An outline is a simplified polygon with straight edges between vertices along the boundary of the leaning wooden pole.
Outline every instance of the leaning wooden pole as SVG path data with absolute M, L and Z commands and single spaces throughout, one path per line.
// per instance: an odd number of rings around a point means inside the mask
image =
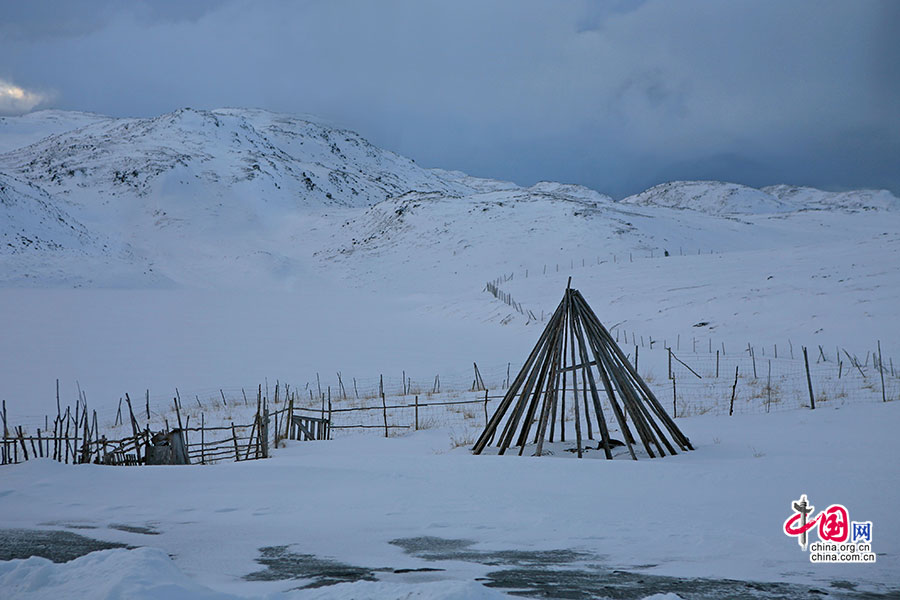
M 803 351 L 806 374 L 807 378 L 809 395 L 810 399 L 811 409 L 814 410 L 815 408 L 815 397 L 814 397 L 808 360 L 807 349 L 804 345 L 803 347 Z
M 529 376 L 532 366 L 542 352 L 546 341 L 549 337 L 553 328 L 559 317 L 563 304 L 561 302 L 528 358 L 520 371 L 506 392 L 504 396 L 472 450 L 476 454 L 480 454 L 494 435 L 498 427 L 518 394 L 521 387 Z

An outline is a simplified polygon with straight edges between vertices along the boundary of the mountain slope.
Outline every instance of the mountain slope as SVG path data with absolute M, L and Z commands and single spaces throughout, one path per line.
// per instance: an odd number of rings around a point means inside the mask
M 671 254 L 737 251 L 794 246 L 826 231 L 840 238 L 863 234 L 872 224 L 846 220 L 846 213 L 874 210 L 895 212 L 900 202 L 888 192 L 865 191 L 837 193 L 785 186 L 760 189 L 724 182 L 670 182 L 617 202 L 599 192 L 575 185 L 544 181 L 527 188 L 508 182 L 474 178 L 460 172 L 421 168 L 411 160 L 374 146 L 357 134 L 307 118 L 233 107 L 210 111 L 185 109 L 148 119 L 118 119 L 52 110 L 0 121 L 0 137 L 29 142 L 0 156 L 0 170 L 16 191 L 16 214 L 9 199 L 3 233 L 19 258 L 5 264 L 7 282 L 27 277 L 39 283 L 45 270 L 54 284 L 86 285 L 96 281 L 97 264 L 77 257 L 111 257 L 128 286 L 182 285 L 192 287 L 295 287 L 323 277 L 358 286 L 423 286 L 408 273 L 433 273 L 426 287 L 447 290 L 477 285 L 512 270 L 544 271 L 609 260 Z M 53 257 L 28 262 L 23 257 L 53 248 Z
M 201 111 L 183 109 L 151 119 L 117 119 L 103 120 L 57 134 L 0 156 L 0 167 L 44 186 L 51 192 L 69 195 L 87 205 L 111 202 L 113 198 L 157 198 L 196 194 L 195 185 L 202 185 L 208 202 L 234 191 L 248 198 L 287 208 L 335 204 L 351 206 L 367 205 L 411 190 L 455 192 L 465 191 L 464 186 L 448 182 L 402 157 L 373 146 L 354 133 L 287 116 L 259 111 Z M 80 190 L 90 190 L 90 195 L 80 194 Z
M 0 173 L 0 255 L 19 254 L 31 252 L 69 252 L 79 254 L 107 251 L 95 236 L 91 235 L 83 224 L 69 214 L 48 194 L 37 186 Z
M 623 204 L 630 204 L 642 206 L 659 206 L 678 209 L 685 209 L 714 214 L 753 214 L 789 212 L 793 208 L 761 190 L 738 184 L 710 181 L 676 181 L 658 185 L 622 200 Z
M 828 192 L 809 187 L 782 185 L 763 187 L 762 191 L 791 206 L 796 210 L 838 210 L 849 211 L 872 210 L 900 210 L 900 200 L 890 192 L 886 190 L 857 190 L 841 192 Z
M 6 117 L 0 116 L 0 154 L 8 152 L 30 145 L 50 136 L 70 131 L 92 124 L 112 120 L 108 117 L 90 113 L 55 110 L 42 110 L 15 117 Z
M 864 210 L 900 210 L 900 200 L 887 190 L 858 190 L 843 192 L 830 192 L 808 187 L 781 185 L 770 186 L 758 189 L 743 185 L 716 181 L 675 181 L 658 185 L 622 200 L 623 204 L 642 206 L 655 206 L 723 215 L 775 214 L 814 210 L 838 210 L 849 212 Z

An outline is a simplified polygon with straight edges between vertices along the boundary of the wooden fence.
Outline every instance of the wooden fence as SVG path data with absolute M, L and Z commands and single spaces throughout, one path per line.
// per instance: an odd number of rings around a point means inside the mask
M 126 394 L 126 401 L 133 434 L 122 439 L 109 439 L 100 433 L 95 410 L 89 418 L 86 401 L 82 398 L 76 405 L 74 412 L 68 407 L 64 413 L 59 408 L 51 434 L 49 427 L 38 428 L 35 434 L 26 434 L 23 427 L 8 428 L 5 400 L 0 411 L 3 437 L 0 441 L 0 465 L 14 464 L 37 458 L 48 458 L 67 464 L 143 465 L 147 463 L 147 454 L 153 437 L 149 424 L 145 428 L 140 427 L 132 409 L 130 397 Z M 178 427 L 170 431 L 181 435 L 189 464 L 209 464 L 225 460 L 244 461 L 269 457 L 270 427 L 274 426 L 274 441 L 276 445 L 283 439 L 306 441 L 329 439 L 331 434 L 330 420 L 324 416 L 311 416 L 312 410 L 301 408 L 295 410 L 293 400 L 284 408 L 271 412 L 260 388 L 257 400 L 257 409 L 251 424 L 206 425 L 202 412 L 200 426 L 190 426 L 190 416 L 183 422 L 180 398 L 173 399 Z

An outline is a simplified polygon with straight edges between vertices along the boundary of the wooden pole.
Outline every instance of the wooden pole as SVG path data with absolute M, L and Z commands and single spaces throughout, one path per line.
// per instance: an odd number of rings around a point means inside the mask
M 26 461 L 29 460 L 29 457 L 26 445 L 25 443 L 23 431 L 20 425 L 18 428 L 18 435 L 23 451 L 24 460 Z
M 673 379 L 672 368 L 672 353 L 671 348 L 667 348 L 668 356 L 668 375 L 669 379 Z
M 83 426 L 84 433 L 82 445 L 81 460 L 82 465 L 90 462 L 91 451 L 90 446 L 90 437 L 89 422 L 87 414 L 87 408 L 85 404 L 83 413 L 84 415 L 84 428 Z
M 381 397 L 383 405 L 383 415 L 385 438 L 389 437 L 389 434 L 387 418 L 387 413 L 385 395 L 383 391 L 382 392 Z
M 518 417 L 518 408 L 529 392 L 536 376 L 536 369 L 531 369 L 535 362 L 540 364 L 547 349 L 547 342 L 561 317 L 564 302 L 560 302 L 538 341 L 519 372 L 516 378 L 508 388 L 502 400 L 490 420 L 488 425 L 479 437 L 472 449 L 473 453 L 480 454 L 488 443 L 492 444 L 500 422 L 518 395 L 519 400 L 513 412 L 499 437 L 498 445 L 502 454 L 505 450 L 504 442 L 506 441 L 508 429 L 515 427 Z M 520 389 L 524 383 L 525 386 L 520 395 Z
M 237 440 L 236 430 L 233 421 L 231 423 L 231 428 L 233 436 L 233 440 L 235 455 L 235 460 L 236 462 L 240 461 L 240 453 Z
M 248 445 L 245 457 L 246 461 L 250 459 L 250 454 L 251 450 L 255 450 L 254 454 L 254 458 L 259 458 L 260 451 L 261 423 L 260 413 L 256 412 L 250 434 L 250 438 L 248 441 Z M 256 434 L 255 442 L 255 449 L 254 446 L 254 434 Z
M 93 428 L 94 438 L 97 445 L 96 449 L 97 457 L 99 459 L 100 447 L 100 439 L 98 423 L 96 409 L 93 412 Z
M 183 426 L 181 417 L 180 413 L 179 404 L 177 400 L 178 399 L 173 399 L 173 401 L 176 413 L 177 418 L 178 426 L 180 430 L 183 430 Z
M 597 390 L 597 382 L 593 372 L 587 365 L 590 361 L 588 351 L 593 353 L 598 372 L 603 382 L 603 387 L 625 440 L 625 444 L 632 459 L 637 460 L 632 447 L 632 437 L 625 420 L 625 416 L 616 401 L 612 384 L 607 373 L 608 365 L 607 356 L 601 352 L 601 347 L 595 344 L 587 344 L 585 337 L 586 328 L 584 323 L 585 315 L 580 310 L 576 314 L 576 327 L 572 329 L 577 343 L 572 345 L 570 349 L 573 365 L 575 361 L 575 348 L 577 344 L 582 365 L 581 376 L 582 389 L 589 387 L 597 420 L 597 425 L 600 435 L 600 442 L 607 459 L 613 459 L 609 441 L 609 431 L 600 401 L 600 397 Z
M 808 360 L 807 349 L 804 345 L 803 348 L 803 352 L 808 386 L 811 408 L 813 411 L 815 408 L 815 400 L 812 386 Z
M 8 446 L 7 442 L 8 434 L 6 412 L 6 404 L 4 399 L 2 402 L 2 412 L 0 412 L 0 417 L 2 417 L 3 429 L 2 428 L 3 440 L 3 464 L 7 464 L 11 459 L 8 452 Z
M 78 440 L 80 423 L 80 387 L 78 393 L 79 398 L 76 402 L 75 418 L 73 430 L 74 435 L 73 448 L 73 464 L 77 463 L 78 444 Z M 27 461 L 27 455 L 26 458 Z
M 69 434 L 71 421 L 70 406 L 68 406 L 67 411 L 65 417 L 66 428 L 65 429 L 65 448 L 63 449 L 65 453 L 64 460 L 64 464 L 68 464 L 69 453 L 70 449 L 69 442 Z
M 418 431 L 419 427 L 419 406 L 418 395 L 416 395 L 415 398 L 415 420 L 414 427 L 415 425 L 415 430 Z
M 204 413 L 201 413 L 201 432 L 200 430 L 201 438 L 201 444 L 200 442 L 201 450 L 201 464 L 205 464 L 205 418 Z
M 677 417 L 677 403 L 676 384 L 676 380 L 674 376 L 672 377 L 673 395 L 673 419 Z
M 880 341 L 879 339 L 877 343 L 878 349 L 879 371 L 880 372 L 882 391 L 883 402 L 886 402 L 886 396 L 884 380 L 884 375 L 882 355 Z
M 613 408 L 626 439 L 626 444 L 634 441 L 625 422 L 625 416 L 621 413 L 605 374 L 608 370 L 622 397 L 624 408 L 628 410 L 643 444 L 651 457 L 655 456 L 649 446 L 652 442 L 664 454 L 650 427 L 655 430 L 671 453 L 675 454 L 674 450 L 659 430 L 656 421 L 648 417 L 647 408 L 637 394 L 642 393 L 655 415 L 659 418 L 682 449 L 693 449 L 688 440 L 678 429 L 671 417 L 663 408 L 647 385 L 640 377 L 620 348 L 613 343 L 610 335 L 584 300 L 582 296 L 575 292 L 582 321 L 590 325 L 592 333 L 587 337 L 598 364 L 603 364 L 605 369 L 599 369 L 602 376 Z
M 268 458 L 268 429 L 269 413 L 267 403 L 263 409 L 261 428 L 262 458 Z
M 132 426 L 133 435 L 135 446 L 135 453 L 137 461 L 140 462 L 140 448 L 138 426 L 133 411 L 129 395 L 125 394 L 126 403 L 128 407 Z M 76 438 L 77 436 L 77 426 L 76 428 Z M 74 458 L 74 450 L 73 452 L 73 460 Z
M 738 380 L 738 373 L 740 367 L 736 366 L 735 373 L 735 377 L 731 396 L 729 412 L 729 416 L 733 416 L 733 410 L 737 384 Z
M 754 376 L 754 380 L 757 379 L 757 374 L 755 358 L 755 351 L 751 346 L 750 351 L 750 352 L 752 363 Z
M 286 421 L 288 422 L 285 428 L 285 434 L 283 438 L 290 439 L 290 432 L 292 424 L 293 419 L 294 407 L 294 395 L 292 394 L 290 398 L 289 406 L 289 410 Z

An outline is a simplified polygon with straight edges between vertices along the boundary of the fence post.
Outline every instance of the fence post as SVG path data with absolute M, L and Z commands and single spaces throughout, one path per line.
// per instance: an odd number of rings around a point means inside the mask
M 673 395 L 673 419 L 677 418 L 677 402 L 676 385 L 676 381 L 674 376 L 672 377 Z
M 807 349 L 804 345 L 802 348 L 804 358 L 806 374 L 807 378 L 810 401 L 811 405 L 811 410 L 815 410 L 815 402 L 811 380 L 808 360 Z
M 668 356 L 668 377 L 671 379 L 675 379 L 673 378 L 672 367 L 672 355 L 671 348 L 669 347 L 667 348 Z
M 204 448 L 205 440 L 205 418 L 204 413 L 201 413 L 201 432 L 200 430 L 201 436 L 201 464 L 205 464 L 205 446 Z
M 235 453 L 235 462 L 240 461 L 239 454 L 239 449 L 237 440 L 236 431 L 233 421 L 232 420 L 231 426 L 233 437 L 233 441 Z
M 260 428 L 262 448 L 262 458 L 268 458 L 268 429 L 269 413 L 267 405 L 264 404 L 262 420 Z
M 767 387 L 767 397 L 766 412 L 768 413 L 770 412 L 771 396 L 771 358 L 768 362 Z
M 757 374 L 755 358 L 755 349 L 751 347 L 750 349 L 750 353 L 751 357 L 754 376 L 754 380 L 758 379 L 757 378 Z
M 488 401 L 488 391 L 489 390 L 485 389 L 484 408 L 484 410 L 486 426 L 487 428 L 488 418 L 488 407 L 487 409 Z
M 729 411 L 729 416 L 733 416 L 733 410 L 736 391 L 737 381 L 738 383 L 738 378 L 739 366 L 736 366 L 735 373 L 735 377 L 732 392 Z
M 388 430 L 387 416 L 385 395 L 382 390 L 381 396 L 383 405 L 383 416 L 385 435 L 386 438 L 389 437 Z
M 294 396 L 292 392 L 289 403 L 289 407 L 288 416 L 286 420 L 287 424 L 285 428 L 285 432 L 284 439 L 291 439 L 291 431 L 293 419 L 294 407 Z
M 881 380 L 882 392 L 883 402 L 886 402 L 886 396 L 884 380 L 882 353 L 879 339 L 877 343 L 878 348 L 879 362 L 879 369 Z
M 418 431 L 419 420 L 418 418 L 419 408 L 418 395 L 416 395 L 415 398 L 415 430 Z

